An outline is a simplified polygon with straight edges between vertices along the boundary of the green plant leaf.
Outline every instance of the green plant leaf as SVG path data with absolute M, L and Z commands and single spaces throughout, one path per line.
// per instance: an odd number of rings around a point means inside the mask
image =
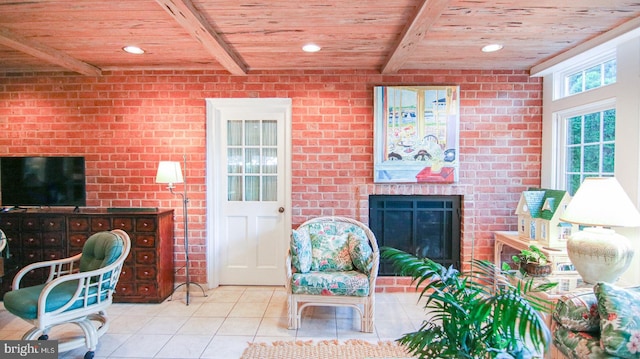
M 427 258 L 420 258 L 393 248 L 381 247 L 381 257 L 391 260 L 398 274 L 411 277 L 416 287 L 420 292 L 420 300 L 426 299 L 425 307 L 428 317 L 418 332 L 404 335 L 399 341 L 407 346 L 412 354 L 421 358 L 525 358 L 531 356 L 531 352 L 524 343 L 532 343 L 535 349 L 541 348 L 546 351 L 550 341 L 550 333 L 538 311 L 549 309 L 549 303 L 531 294 L 549 287 L 551 285 L 534 285 L 532 280 L 524 282 L 514 280 L 508 270 L 499 268 L 489 261 L 473 260 L 470 263 L 471 270 L 466 273 L 461 273 L 453 267 L 445 267 Z

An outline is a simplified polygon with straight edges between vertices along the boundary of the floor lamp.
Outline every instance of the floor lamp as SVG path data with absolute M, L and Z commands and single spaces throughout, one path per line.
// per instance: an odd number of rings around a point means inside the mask
M 183 179 L 180 163 L 176 161 L 160 161 L 158 167 L 156 179 L 156 183 L 163 183 L 168 185 L 168 188 L 173 195 L 177 194 L 182 197 L 183 205 L 184 233 L 185 263 L 186 281 L 174 288 L 172 295 L 179 287 L 186 286 L 186 305 L 189 305 L 190 295 L 190 285 L 194 285 L 198 287 L 202 290 L 204 296 L 206 297 L 206 294 L 203 288 L 198 283 L 190 282 L 190 272 L 189 267 L 190 265 L 189 254 L 187 205 L 189 200 L 187 194 L 187 186 L 186 179 Z M 184 189 L 184 193 L 174 193 L 175 183 L 183 183 Z M 186 154 L 184 157 L 184 167 L 186 172 Z

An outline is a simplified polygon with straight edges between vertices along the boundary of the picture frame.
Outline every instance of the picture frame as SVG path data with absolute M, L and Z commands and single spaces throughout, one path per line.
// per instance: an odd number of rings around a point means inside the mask
M 459 86 L 453 85 L 431 86 L 374 86 L 374 183 L 454 183 L 458 181 L 459 161 Z

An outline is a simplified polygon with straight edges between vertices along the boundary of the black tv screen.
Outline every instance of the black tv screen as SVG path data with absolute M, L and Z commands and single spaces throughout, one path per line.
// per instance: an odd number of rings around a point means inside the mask
M 1 157 L 0 162 L 0 185 L 2 206 L 86 206 L 85 173 L 85 157 Z

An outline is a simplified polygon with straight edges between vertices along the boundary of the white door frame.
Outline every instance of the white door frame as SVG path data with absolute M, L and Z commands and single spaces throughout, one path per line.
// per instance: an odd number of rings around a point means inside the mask
M 286 109 L 285 124 L 285 152 L 284 156 L 285 162 L 285 189 L 284 198 L 285 206 L 284 219 L 287 230 L 291 229 L 292 215 L 292 200 L 291 189 L 292 185 L 291 166 L 292 159 L 291 148 L 291 126 L 292 118 L 291 111 L 292 101 L 288 98 L 240 98 L 218 99 L 207 98 L 206 103 L 206 238 L 207 282 L 208 289 L 218 287 L 220 282 L 219 273 L 220 244 L 216 231 L 218 224 L 220 210 L 219 189 L 219 166 L 221 154 L 215 152 L 217 137 L 221 132 L 219 120 L 221 108 L 254 108 L 258 111 L 265 107 L 277 107 Z M 283 239 L 287 244 L 289 239 Z M 283 259 L 286 253 L 282 253 Z

